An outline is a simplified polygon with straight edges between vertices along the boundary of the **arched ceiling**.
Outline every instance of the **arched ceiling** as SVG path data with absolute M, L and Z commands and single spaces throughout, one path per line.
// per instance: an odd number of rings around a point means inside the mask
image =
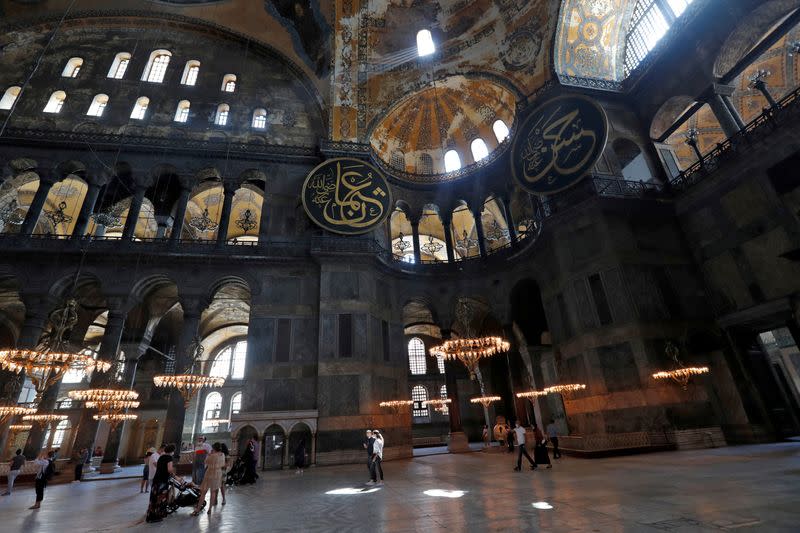
M 482 79 L 452 76 L 414 94 L 403 101 L 388 113 L 380 122 L 371 135 L 370 142 L 377 155 L 388 165 L 400 171 L 417 174 L 438 174 L 444 171 L 443 156 L 445 150 L 456 149 L 464 166 L 473 162 L 469 144 L 476 138 L 482 139 L 491 152 L 498 144 L 491 127 L 495 120 L 500 119 L 510 127 L 514 120 L 515 96 L 501 85 Z M 433 163 L 429 170 L 418 163 L 423 154 L 430 156 Z M 420 181 L 426 180 L 420 175 Z

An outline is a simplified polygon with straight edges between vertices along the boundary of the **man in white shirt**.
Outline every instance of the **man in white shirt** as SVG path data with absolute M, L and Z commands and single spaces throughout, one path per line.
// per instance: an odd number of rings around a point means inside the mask
M 373 433 L 374 438 L 372 459 L 370 471 L 371 475 L 371 480 L 366 484 L 371 485 L 377 483 L 382 485 L 383 483 L 384 477 L 381 464 L 382 462 L 382 455 L 384 447 L 384 439 L 378 430 L 374 430 Z M 380 474 L 380 483 L 378 483 L 378 473 Z
M 537 466 L 533 459 L 531 458 L 526 449 L 525 444 L 525 429 L 521 425 L 519 420 L 517 420 L 513 432 L 514 432 L 518 449 L 517 466 L 513 469 L 516 471 L 521 471 L 521 462 L 523 454 L 527 458 L 530 463 L 531 470 L 535 470 Z
M 164 447 L 162 444 L 157 451 L 153 448 L 150 449 L 153 453 L 147 458 L 148 462 L 148 482 L 147 487 L 152 487 L 153 483 L 153 479 L 155 475 L 157 466 L 158 459 L 164 452 Z
M 194 456 L 192 476 L 192 482 L 199 486 L 202 482 L 205 474 L 205 460 L 211 452 L 211 446 L 206 441 L 206 439 L 203 435 L 197 438 L 197 445 L 194 452 Z

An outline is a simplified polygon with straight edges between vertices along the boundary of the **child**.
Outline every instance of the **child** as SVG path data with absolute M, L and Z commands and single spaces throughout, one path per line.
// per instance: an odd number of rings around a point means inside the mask
M 149 492 L 149 458 L 153 452 L 149 450 L 146 453 L 144 460 L 143 475 L 140 486 L 140 493 L 145 493 Z

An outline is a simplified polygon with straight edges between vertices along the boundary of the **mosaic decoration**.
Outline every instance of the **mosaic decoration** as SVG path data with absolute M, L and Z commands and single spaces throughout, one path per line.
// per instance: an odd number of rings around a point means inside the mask
M 512 147 L 512 174 L 519 184 L 531 193 L 545 195 L 563 190 L 577 183 L 593 166 L 603 151 L 607 140 L 608 124 L 604 111 L 595 101 L 583 96 L 569 95 L 552 99 L 536 107 L 521 125 Z
M 350 235 L 362 234 L 370 231 L 382 223 L 389 214 L 392 204 L 390 188 L 380 171 L 368 163 L 356 159 L 339 158 L 326 161 L 312 170 L 307 177 L 304 183 L 301 196 L 306 213 L 318 226 L 335 233 Z

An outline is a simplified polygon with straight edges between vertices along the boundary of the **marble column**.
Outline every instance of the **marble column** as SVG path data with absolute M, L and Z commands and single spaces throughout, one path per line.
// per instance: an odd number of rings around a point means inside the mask
M 419 233 L 419 220 L 411 220 L 410 222 L 412 229 L 412 237 L 414 260 L 414 264 L 421 264 L 421 253 Z
M 509 199 L 504 196 L 499 197 L 499 202 L 503 210 L 503 212 L 509 233 L 509 240 L 512 245 L 516 244 L 518 240 L 517 231 L 516 225 L 512 215 Z
M 452 219 L 449 217 L 443 218 L 442 217 L 442 221 L 444 232 L 444 238 L 446 251 L 448 262 L 455 262 L 455 257 L 453 244 L 452 231 Z
M 451 402 L 448 407 L 450 432 L 448 442 L 448 450 L 452 453 L 466 452 L 470 451 L 467 437 L 463 430 L 460 408 L 460 399 L 457 380 L 457 373 L 459 369 L 459 363 L 452 361 L 445 361 L 445 381 L 447 389 L 447 395 Z
M 85 235 L 88 228 L 91 216 L 94 212 L 101 187 L 105 184 L 106 180 L 104 175 L 91 172 L 87 178 L 87 193 L 76 221 L 72 235 L 73 239 L 80 239 Z
M 135 232 L 144 198 L 145 197 L 146 187 L 140 184 L 137 184 L 131 202 L 125 224 L 122 236 L 122 240 L 132 240 Z
M 235 192 L 238 185 L 230 182 L 225 182 L 223 185 L 224 188 L 222 209 L 217 234 L 217 245 L 225 245 L 227 241 L 228 230 L 231 222 L 232 207 L 232 203 Z
M 482 209 L 478 209 L 472 211 L 475 223 L 476 233 L 476 237 L 478 241 L 479 252 L 481 257 L 486 257 L 487 253 L 482 222 Z
M 710 92 L 705 99 L 723 130 L 727 138 L 735 136 L 741 129 L 730 109 L 724 99 L 724 95 L 730 96 L 735 88 L 723 85 L 715 84 L 711 87 Z
M 52 172 L 41 170 L 37 170 L 39 177 L 39 186 L 29 207 L 24 220 L 21 226 L 20 234 L 25 235 L 31 235 L 33 232 L 41 214 L 48 195 L 53 185 L 58 181 L 56 176 Z
M 182 231 L 188 203 L 192 188 L 189 182 L 184 179 L 180 179 L 181 188 L 179 196 L 176 203 L 176 208 L 170 235 L 170 242 L 176 242 L 181 239 Z
M 175 351 L 175 374 L 185 373 L 191 363 L 191 354 L 187 352 L 198 333 L 201 315 L 207 304 L 204 298 L 183 298 L 180 302 L 183 309 L 183 323 Z M 183 397 L 176 389 L 171 389 L 169 397 L 164 429 L 164 443 L 174 443 L 179 448 L 181 443 L 186 409 Z M 195 368 L 193 372 L 199 372 L 200 368 Z
M 125 429 L 126 422 L 122 422 L 115 427 L 110 429 L 101 465 L 101 473 L 113 473 L 118 464 L 121 439 Z M 126 353 L 125 366 L 120 386 L 126 389 L 132 389 L 139 360 L 144 351 L 140 343 L 131 350 L 132 353 Z

